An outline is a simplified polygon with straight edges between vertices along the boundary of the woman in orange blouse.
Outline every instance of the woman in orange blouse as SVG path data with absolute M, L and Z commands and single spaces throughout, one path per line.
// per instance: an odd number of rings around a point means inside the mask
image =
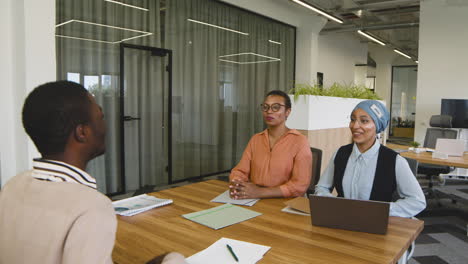
M 296 130 L 286 127 L 285 122 L 291 111 L 291 102 L 289 97 L 286 93 L 276 90 L 268 93 L 264 101 L 261 106 L 264 121 L 267 125 L 267 129 L 253 136 L 250 140 L 238 165 L 231 171 L 230 178 L 230 196 L 235 199 L 260 198 L 281 197 L 291 197 L 303 195 L 309 186 L 311 177 L 312 155 L 307 138 Z

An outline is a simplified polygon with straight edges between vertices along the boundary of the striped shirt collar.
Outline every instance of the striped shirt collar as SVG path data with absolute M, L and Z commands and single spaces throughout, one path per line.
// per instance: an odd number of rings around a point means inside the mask
M 34 168 L 32 176 L 37 179 L 49 181 L 54 182 L 68 182 L 81 184 L 91 188 L 96 189 L 96 180 L 86 172 L 76 167 L 66 163 L 58 161 L 38 158 L 33 160 L 33 168 Z

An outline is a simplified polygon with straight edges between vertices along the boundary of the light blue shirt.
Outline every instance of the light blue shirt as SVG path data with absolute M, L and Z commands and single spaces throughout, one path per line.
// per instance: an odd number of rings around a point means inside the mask
M 370 149 L 363 153 L 360 152 L 356 144 L 354 144 L 352 152 L 348 160 L 342 183 L 343 187 L 344 197 L 350 199 L 369 200 L 373 185 L 380 145 L 377 139 L 374 144 Z M 399 155 L 397 155 L 395 167 L 397 190 L 398 194 L 402 198 L 394 202 L 390 203 L 390 216 L 408 217 L 412 217 L 425 209 L 426 205 L 425 197 L 417 180 L 405 159 Z M 334 172 L 334 160 L 337 152 L 335 152 L 329 163 L 329 165 L 321 176 L 315 190 L 315 195 L 328 196 L 332 196 L 330 190 L 333 186 Z

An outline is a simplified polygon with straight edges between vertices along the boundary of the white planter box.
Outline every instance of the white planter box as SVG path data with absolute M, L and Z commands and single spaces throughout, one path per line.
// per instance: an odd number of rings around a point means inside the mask
M 309 95 L 301 95 L 296 102 L 294 99 L 294 95 L 289 95 L 292 103 L 292 110 L 286 123 L 287 127 L 302 130 L 315 130 L 348 127 L 349 125 L 351 112 L 358 103 L 367 99 L 359 99 Z M 382 100 L 381 102 L 385 104 Z

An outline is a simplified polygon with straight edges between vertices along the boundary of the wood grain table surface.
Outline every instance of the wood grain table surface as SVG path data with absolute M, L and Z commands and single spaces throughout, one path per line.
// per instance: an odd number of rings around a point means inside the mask
M 181 215 L 221 205 L 209 201 L 228 188 L 228 183 L 216 180 L 202 182 L 165 190 L 150 194 L 162 198 L 173 199 L 173 204 L 155 209 L 130 217 L 118 216 L 118 227 L 115 247 L 113 253 L 113 259 L 116 264 L 145 263 L 157 256 L 170 251 L 178 251 L 187 257 L 204 249 L 222 237 L 234 239 L 270 246 L 271 248 L 258 263 L 271 264 L 332 263 L 395 263 L 423 229 L 424 221 L 395 217 L 390 217 L 387 235 L 381 235 L 312 226 L 310 217 L 286 213 L 281 211 L 287 199 L 282 198 L 272 199 L 262 199 L 253 206 L 247 208 L 262 213 L 260 216 L 219 230 L 215 230 L 185 219 Z
M 401 156 L 417 160 L 421 163 L 425 163 L 438 165 L 442 165 L 463 168 L 468 168 L 468 151 L 461 157 L 457 157 L 451 156 L 447 158 L 449 159 L 444 159 L 432 158 L 432 153 L 425 151 L 417 154 L 411 151 L 401 152 L 400 154 Z M 387 143 L 386 146 L 390 148 L 395 150 L 402 149 L 407 149 L 410 147 L 396 144 Z

